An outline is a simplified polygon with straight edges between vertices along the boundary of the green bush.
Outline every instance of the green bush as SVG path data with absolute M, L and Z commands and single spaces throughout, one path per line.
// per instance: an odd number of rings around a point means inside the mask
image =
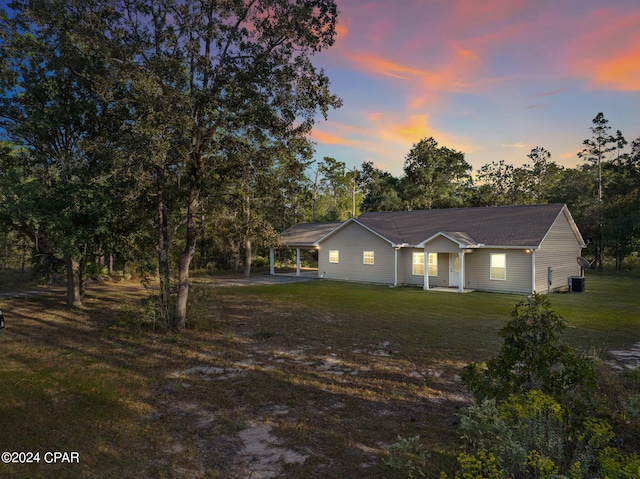
M 500 332 L 505 341 L 498 354 L 484 364 L 471 364 L 463 371 L 463 380 L 476 399 L 476 403 L 462 413 L 459 431 L 469 454 L 460 454 L 455 479 L 640 479 L 640 459 L 632 450 L 637 446 L 640 428 L 639 407 L 640 373 L 615 374 L 594 360 L 584 357 L 559 341 L 564 327 L 563 320 L 551 310 L 548 299 L 535 295 L 517 304 L 509 322 Z M 624 434 L 616 444 L 625 444 L 627 452 L 612 447 L 615 436 L 614 426 Z
M 550 395 L 559 401 L 574 400 L 584 402 L 590 400 L 595 387 L 595 369 L 592 361 L 579 355 L 573 348 L 560 343 L 560 336 L 565 328 L 564 319 L 552 311 L 547 297 L 536 294 L 518 303 L 511 314 L 511 319 L 499 333 L 505 340 L 497 356 L 491 359 L 485 364 L 472 363 L 464 368 L 462 378 L 464 383 L 477 399 L 492 398 L 503 401 L 511 395 L 538 389 Z
M 403 438 L 399 436 L 397 442 L 385 447 L 385 455 L 383 459 L 383 463 L 388 466 L 401 471 L 410 478 L 416 477 L 416 474 L 423 477 L 425 476 L 424 469 L 427 460 L 430 455 L 423 447 L 420 442 L 420 437 L 416 436 L 409 438 Z

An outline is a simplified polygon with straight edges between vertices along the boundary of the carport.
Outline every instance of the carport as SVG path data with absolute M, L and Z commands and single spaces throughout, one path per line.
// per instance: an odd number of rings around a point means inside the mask
M 322 239 L 343 223 L 337 222 L 324 222 L 322 223 L 306 223 L 293 225 L 281 233 L 278 238 L 278 244 L 270 248 L 270 274 L 275 276 L 275 249 L 296 249 L 296 269 L 295 276 L 299 277 L 303 274 L 301 271 L 301 250 L 317 250 Z

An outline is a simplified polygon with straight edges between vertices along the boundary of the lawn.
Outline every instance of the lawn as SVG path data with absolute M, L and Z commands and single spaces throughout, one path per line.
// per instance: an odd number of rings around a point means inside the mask
M 384 447 L 398 438 L 417 436 L 431 451 L 429 477 L 436 478 L 456 461 L 458 413 L 470 400 L 459 379 L 460 368 L 470 361 L 488 358 L 501 346 L 497 333 L 520 297 L 485 293 L 459 294 L 318 281 L 270 286 L 221 287 L 201 280 L 191 293 L 189 328 L 182 333 L 154 333 L 144 329 L 146 291 L 134 282 L 93 284 L 83 310 L 64 309 L 64 294 L 0 299 L 8 327 L 0 339 L 3 362 L 0 375 L 0 451 L 40 451 L 40 463 L 0 465 L 0 478 L 78 477 L 149 478 L 243 478 L 252 477 L 311 478 L 399 478 L 403 476 L 379 462 Z M 608 349 L 627 349 L 640 342 L 640 305 L 636 293 L 640 280 L 622 277 L 588 276 L 586 294 L 552 294 L 552 305 L 567 321 L 566 341 L 606 358 Z M 46 464 L 43 455 L 49 451 L 78 452 L 79 463 Z

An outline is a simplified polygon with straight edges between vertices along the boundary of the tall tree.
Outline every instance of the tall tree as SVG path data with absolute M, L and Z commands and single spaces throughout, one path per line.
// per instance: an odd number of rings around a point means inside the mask
M 474 193 L 474 206 L 491 206 L 510 205 L 515 204 L 513 194 L 515 189 L 514 166 L 505 162 L 503 159 L 498 162 L 494 162 L 485 165 L 480 168 L 477 173 L 477 182 Z
M 400 197 L 400 180 L 389 173 L 373 166 L 373 162 L 364 162 L 361 167 L 359 178 L 360 186 L 363 193 L 362 210 L 367 212 L 371 211 L 376 212 L 389 211 L 393 211 L 402 209 L 402 201 Z
M 549 194 L 558 178 L 562 168 L 551 160 L 551 153 L 543 147 L 536 146 L 527 156 L 533 163 L 523 165 L 523 168 L 527 173 L 528 180 L 527 191 L 532 203 L 536 204 L 547 203 L 549 200 Z
M 609 154 L 617 149 L 620 140 L 618 140 L 609 133 L 611 127 L 607 125 L 609 122 L 600 111 L 592 121 L 592 125 L 590 129 L 592 133 L 591 137 L 583 141 L 584 149 L 577 155 L 595 165 L 596 175 L 596 202 L 597 227 L 594 232 L 595 240 L 597 268 L 601 271 L 603 267 L 604 246 L 603 201 L 603 164 L 609 160 Z
M 605 244 L 610 248 L 614 256 L 616 269 L 622 269 L 622 262 L 640 238 L 640 137 L 632 142 L 630 153 L 621 153 L 626 142 L 618 130 L 616 138 L 618 145 L 616 155 L 605 167 L 606 176 L 609 180 L 604 185 L 604 197 L 605 201 L 603 207 L 604 231 L 606 238 Z
M 446 147 L 439 147 L 435 139 L 431 137 L 415 143 L 406 157 L 404 167 L 404 185 L 403 198 L 407 209 L 426 209 L 462 206 L 461 189 L 463 184 L 468 180 L 471 167 L 465 160 L 463 153 Z
M 14 227 L 19 229 L 48 257 L 54 256 L 63 258 L 66 266 L 68 285 L 67 303 L 71 306 L 81 306 L 82 271 L 87 252 L 93 249 L 99 236 L 108 232 L 108 217 L 102 213 L 113 207 L 108 178 L 112 175 L 114 158 L 107 145 L 117 129 L 115 106 L 104 94 L 107 67 L 102 56 L 86 41 L 95 27 L 101 29 L 101 22 L 112 12 L 94 1 L 46 2 L 15 1 L 10 4 L 14 14 L 10 20 L 5 15 L 1 20 L 3 34 L 0 38 L 0 56 L 3 60 L 3 70 L 0 80 L 0 130 L 20 149 L 4 167 L 13 169 L 15 182 L 11 187 L 14 202 L 10 216 Z
M 324 157 L 322 161 L 318 164 L 319 180 L 319 190 L 314 192 L 314 196 L 320 191 L 321 197 L 317 199 L 316 204 L 321 208 L 321 214 L 317 215 L 324 221 L 333 221 L 346 220 L 352 213 L 353 186 L 353 172 L 347 171 L 345 163 L 330 157 Z
M 186 182 L 185 245 L 178 264 L 178 290 L 173 324 L 179 329 L 185 326 L 189 285 L 189 268 L 196 249 L 200 198 L 206 183 L 236 132 L 247 133 L 255 138 L 290 138 L 308 134 L 319 111 L 325 116 L 329 108 L 341 105 L 339 99 L 330 93 L 328 77 L 311 63 L 311 56 L 333 44 L 338 10 L 333 0 L 262 0 L 218 2 L 211 0 L 136 0 L 124 4 L 129 10 L 130 28 L 138 34 L 130 36 L 130 41 L 145 47 L 149 61 L 174 56 L 181 68 L 167 71 L 162 83 L 173 86 L 176 76 L 186 75 L 187 81 L 177 102 L 188 114 L 183 126 L 189 139 L 188 147 L 177 146 L 172 156 L 184 159 L 184 171 Z M 161 45 L 159 50 L 153 51 L 159 40 Z

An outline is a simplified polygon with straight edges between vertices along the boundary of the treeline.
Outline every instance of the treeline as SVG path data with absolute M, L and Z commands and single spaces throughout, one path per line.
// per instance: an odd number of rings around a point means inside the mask
M 476 171 L 465 161 L 463 153 L 441 146 L 432 138 L 426 138 L 415 144 L 405 158 L 403 176 L 396 177 L 365 161 L 358 170 L 347 171 L 343 163 L 327 157 L 316 166 L 314 185 L 314 217 L 319 221 L 343 220 L 359 212 L 555 203 L 566 203 L 589 245 L 585 253 L 595 262 L 594 266 L 602 270 L 605 257 L 609 257 L 617 270 L 622 268 L 624 259 L 640 250 L 640 138 L 629 143 L 618 129 L 614 135 L 604 115 L 600 112 L 592 121 L 590 136 L 584 140 L 578 157 L 584 162 L 575 168 L 566 168 L 553 161 L 550 152 L 541 146 L 531 150 L 522 166 L 516 167 L 501 160 L 484 165 Z

